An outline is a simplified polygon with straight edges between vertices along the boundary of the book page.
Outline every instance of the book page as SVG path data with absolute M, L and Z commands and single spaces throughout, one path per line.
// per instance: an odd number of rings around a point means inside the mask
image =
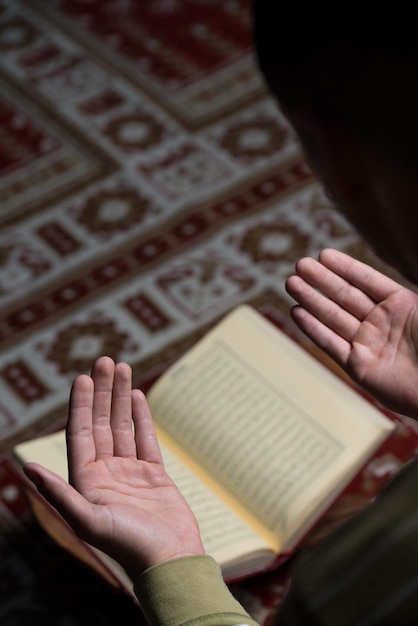
M 295 343 L 247 307 L 240 307 L 167 372 L 154 386 L 148 397 L 154 417 L 171 439 L 191 456 L 194 469 L 198 466 L 213 479 L 220 482 L 257 521 L 263 523 L 269 531 L 286 540 L 295 533 L 295 525 L 302 526 L 307 512 L 325 502 L 338 485 L 353 475 L 353 463 L 357 468 L 390 432 L 394 425 L 357 393 L 341 381 Z
M 205 550 L 219 562 L 226 577 L 234 576 L 243 571 L 266 567 L 273 559 L 273 549 L 256 533 L 210 489 L 160 441 L 161 449 L 166 469 L 191 507 L 198 521 Z M 65 479 L 68 480 L 66 447 L 64 430 L 51 435 L 20 444 L 15 448 L 15 452 L 23 463 L 30 461 L 44 465 Z M 103 560 L 120 575 L 121 568 L 109 557 L 103 555 Z M 247 565 L 235 567 L 244 560 L 244 555 L 249 555 Z M 125 583 L 128 578 L 124 573 Z
M 273 547 L 269 547 L 263 538 L 255 532 L 221 499 L 220 499 L 185 465 L 160 441 L 161 449 L 166 470 L 173 479 L 194 513 L 199 524 L 202 540 L 205 550 L 209 554 L 221 565 L 224 576 L 228 578 L 239 573 L 243 574 L 246 568 L 250 571 L 255 568 L 261 569 L 271 563 L 273 559 Z M 246 560 L 244 556 L 248 559 L 247 565 L 243 567 L 237 567 L 235 572 L 235 565 Z M 255 558 L 250 557 L 252 552 Z

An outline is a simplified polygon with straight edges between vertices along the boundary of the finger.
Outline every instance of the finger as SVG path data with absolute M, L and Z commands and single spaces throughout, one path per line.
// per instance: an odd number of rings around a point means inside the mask
M 327 267 L 322 263 L 310 258 L 302 258 L 296 265 L 296 273 L 314 288 L 320 291 L 331 300 L 335 302 L 342 308 L 362 321 L 375 306 L 376 302 L 370 297 L 370 295 L 352 284 L 346 278 L 341 276 L 331 269 Z
M 95 527 L 91 504 L 87 502 L 82 495 L 62 478 L 49 470 L 35 463 L 27 463 L 23 469 L 26 475 L 34 484 L 39 492 L 58 512 L 71 527 L 81 538 L 86 534 L 86 530 Z
M 359 319 L 347 311 L 338 304 L 331 300 L 309 284 L 299 276 L 294 275 L 287 280 L 286 284 L 286 288 L 288 292 L 309 314 L 317 319 L 322 324 L 347 341 L 352 341 L 359 328 L 360 324 Z
M 69 475 L 69 479 L 71 483 L 76 479 L 77 473 L 84 467 L 95 460 L 96 456 L 96 452 L 92 428 L 92 413 L 94 390 L 94 383 L 90 376 L 82 375 L 77 377 L 73 384 L 70 397 L 69 410 L 69 417 L 66 429 L 66 435 L 68 455 Z
M 111 425 L 113 437 L 114 453 L 115 456 L 130 458 L 137 458 L 136 446 L 133 432 L 132 409 L 132 400 L 131 396 L 132 386 L 132 375 L 131 368 L 125 363 L 119 363 L 115 367 L 111 413 Z
M 138 458 L 148 462 L 163 464 L 160 448 L 157 438 L 150 410 L 144 394 L 137 388 L 132 391 L 132 407 L 135 430 L 135 438 Z
M 380 302 L 386 298 L 392 293 L 402 287 L 395 281 L 370 266 L 355 259 L 339 251 L 331 249 L 325 249 L 319 254 L 319 259 L 322 264 L 348 281 L 353 285 L 360 289 L 376 302 Z
M 93 368 L 92 375 L 94 383 L 93 409 L 92 413 L 93 435 L 95 443 L 96 453 L 96 460 L 105 457 L 113 455 L 113 439 L 110 421 L 112 402 L 113 389 L 115 365 L 112 359 L 108 357 L 100 357 L 96 362 Z
M 340 366 L 345 367 L 350 356 L 351 350 L 351 346 L 350 342 L 346 340 L 327 326 L 321 323 L 316 317 L 312 315 L 305 309 L 297 305 L 292 308 L 291 314 L 293 319 L 299 328 L 320 348 L 332 358 Z

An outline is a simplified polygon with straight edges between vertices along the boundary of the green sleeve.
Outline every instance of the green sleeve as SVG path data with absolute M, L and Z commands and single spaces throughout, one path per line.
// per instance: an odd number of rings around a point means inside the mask
M 257 626 L 257 624 L 234 598 L 223 581 L 220 569 L 216 562 L 209 556 L 191 556 L 170 561 L 153 567 L 144 572 L 135 583 L 135 591 L 145 616 L 151 626 Z

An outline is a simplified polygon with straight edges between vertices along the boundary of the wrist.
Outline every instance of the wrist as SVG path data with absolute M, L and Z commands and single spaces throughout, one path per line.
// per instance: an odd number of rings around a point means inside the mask
M 198 557 L 206 555 L 205 550 L 199 536 L 197 539 L 187 546 L 182 545 L 177 547 L 170 546 L 170 548 L 151 552 L 147 555 L 141 554 L 136 558 L 133 552 L 128 562 L 124 567 L 128 574 L 132 580 L 136 579 L 147 570 L 155 566 L 163 564 L 171 561 L 189 557 Z

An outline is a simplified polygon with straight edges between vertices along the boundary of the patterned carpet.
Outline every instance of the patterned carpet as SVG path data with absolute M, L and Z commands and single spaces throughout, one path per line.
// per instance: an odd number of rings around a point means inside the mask
M 36 0 L 0 0 L 0 333 L 0 623 L 7 625 L 139 624 L 140 612 L 129 600 L 107 589 L 98 579 L 58 548 L 37 526 L 15 479 L 10 451 L 16 443 L 64 425 L 68 391 L 75 374 L 89 370 L 97 355 L 106 354 L 132 364 L 136 383 L 146 389 L 159 374 L 221 316 L 240 302 L 251 302 L 291 334 L 301 339 L 289 320 L 289 301 L 283 285 L 298 258 L 331 245 L 376 265 L 370 251 L 324 197 L 288 127 L 264 87 L 254 63 L 250 32 L 249 0 Z M 233 587 L 236 593 L 261 623 L 268 624 L 272 608 L 278 603 L 287 583 L 286 570 Z M 407 446 L 375 472 L 378 481 L 412 452 Z

